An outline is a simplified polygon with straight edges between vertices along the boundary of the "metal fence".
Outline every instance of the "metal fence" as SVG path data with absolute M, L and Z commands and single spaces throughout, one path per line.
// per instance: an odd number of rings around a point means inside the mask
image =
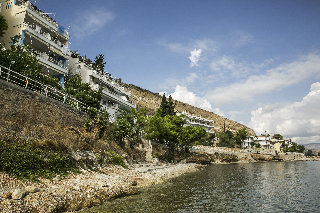
M 49 97 L 58 101 L 69 105 L 77 109 L 82 111 L 87 112 L 88 108 L 89 107 L 85 104 L 67 94 L 60 91 L 58 89 L 48 85 L 45 85 L 39 82 L 24 75 L 9 69 L 0 65 L 0 79 L 2 79 L 6 81 L 25 88 L 39 93 L 47 97 Z

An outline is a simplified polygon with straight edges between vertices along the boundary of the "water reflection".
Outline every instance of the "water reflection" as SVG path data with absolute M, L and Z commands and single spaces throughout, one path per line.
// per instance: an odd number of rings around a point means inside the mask
M 142 194 L 119 199 L 106 203 L 102 206 L 91 208 L 85 212 L 196 212 L 319 212 L 320 204 L 320 197 L 318 193 L 320 190 L 320 162 L 269 162 L 267 163 L 235 164 L 227 165 L 214 165 L 208 167 L 202 171 L 182 176 L 171 181 L 170 183 L 152 187 L 145 189 Z

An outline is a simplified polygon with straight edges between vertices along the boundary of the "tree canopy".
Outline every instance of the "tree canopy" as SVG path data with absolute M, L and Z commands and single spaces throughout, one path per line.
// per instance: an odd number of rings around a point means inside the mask
M 88 106 L 93 108 L 100 109 L 101 105 L 102 91 L 101 89 L 97 91 L 93 90 L 90 86 L 90 85 L 86 83 L 82 83 L 81 76 L 76 74 L 77 75 L 73 75 L 67 76 L 65 83 L 65 92 L 73 96 L 78 100 L 82 102 Z
M 130 110 L 124 109 L 120 110 L 120 112 L 117 117 L 115 122 L 113 123 L 112 132 L 113 137 L 119 144 L 123 146 L 124 144 L 124 139 L 127 139 L 130 143 L 130 147 L 134 146 L 136 142 L 140 140 L 144 135 L 145 134 L 144 130 L 147 123 L 147 121 L 146 108 L 142 108 L 138 110 L 131 108 Z
M 104 60 L 104 55 L 102 54 L 98 54 L 100 55 L 96 56 L 93 64 L 93 68 L 97 71 L 102 74 L 104 73 L 104 70 L 106 62 Z
M 279 140 L 283 140 L 283 136 L 280 134 L 274 134 L 272 138 Z
M 241 128 L 243 129 L 238 130 L 234 136 L 235 143 L 239 146 L 241 146 L 241 143 L 247 138 L 248 134 L 247 130 L 245 128 Z
M 29 46 L 24 44 L 20 46 L 19 42 L 20 38 L 16 39 L 17 40 L 12 40 L 13 44 L 10 49 L 5 49 L 1 43 L 0 46 L 0 57 L 1 65 L 17 72 L 42 83 L 48 85 L 61 89 L 61 85 L 59 84 L 59 80 L 56 78 L 41 74 L 42 67 L 39 65 L 36 52 Z
M 165 95 L 166 94 L 163 94 L 161 103 L 159 109 L 158 107 L 158 111 L 161 117 L 165 117 L 167 115 L 174 115 L 176 114 L 174 109 L 175 107 L 174 101 L 173 100 L 171 96 L 170 95 L 167 101 L 167 99 Z

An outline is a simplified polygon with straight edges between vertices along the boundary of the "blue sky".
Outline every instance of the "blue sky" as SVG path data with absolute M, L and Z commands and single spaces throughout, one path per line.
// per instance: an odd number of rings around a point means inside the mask
M 66 27 L 70 26 L 70 48 L 76 50 L 92 59 L 100 53 L 104 54 L 107 62 L 107 71 L 127 83 L 131 83 L 154 92 L 165 92 L 174 98 L 209 110 L 250 126 L 259 133 L 266 131 L 271 134 L 278 133 L 293 138 L 299 143 L 320 142 L 320 8 L 320 0 L 271 0 L 266 1 L 254 0 L 144 0 L 74 0 L 62 1 L 37 0 L 32 2 L 45 12 L 56 13 L 54 18 Z

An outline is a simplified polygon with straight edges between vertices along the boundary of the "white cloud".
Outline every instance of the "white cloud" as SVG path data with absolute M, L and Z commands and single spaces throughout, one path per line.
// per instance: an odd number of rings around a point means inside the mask
M 92 9 L 85 11 L 78 15 L 79 16 L 74 19 L 76 20 L 72 26 L 71 31 L 72 29 L 72 35 L 73 35 L 78 38 L 81 39 L 94 33 L 98 31 L 104 27 L 107 24 L 113 21 L 115 17 L 113 13 L 102 8 L 92 8 Z
M 187 87 L 182 87 L 184 86 L 177 85 L 175 88 L 175 90 L 171 95 L 173 99 L 181 101 L 207 110 L 212 110 L 212 107 L 208 100 L 198 97 L 192 92 L 187 89 Z
M 162 91 L 157 93 L 162 96 L 164 95 L 167 96 L 168 93 L 166 91 Z
M 218 108 L 213 108 L 209 101 L 206 99 L 202 97 L 197 96 L 197 95 L 190 91 L 189 91 L 187 87 L 182 87 L 184 86 L 177 85 L 175 88 L 175 90 L 171 95 L 173 99 L 198 107 L 202 109 L 207 110 L 213 112 L 222 116 L 224 116 L 223 112 Z
M 295 62 L 280 65 L 277 67 L 266 71 L 265 74 L 253 75 L 249 76 L 246 80 L 232 84 L 228 86 L 222 87 L 217 88 L 212 91 L 208 92 L 207 96 L 206 96 L 209 101 L 213 101 L 217 106 L 233 102 L 253 100 L 254 97 L 287 87 L 300 82 L 308 78 L 312 77 L 316 77 L 320 76 L 320 56 L 318 55 L 311 54 Z M 232 69 L 234 67 L 234 63 L 226 60 L 226 63 L 220 63 L 226 66 L 228 66 Z
M 253 35 L 247 32 L 241 31 L 236 31 L 235 33 L 234 31 L 235 46 L 240 47 L 252 42 L 254 38 Z
M 169 49 L 171 51 L 175 53 L 183 54 L 184 53 L 189 52 L 189 48 L 184 45 L 183 45 L 179 43 L 174 43 L 176 42 L 171 43 L 163 41 L 159 42 L 160 45 L 165 47 Z
M 188 57 L 190 61 L 190 65 L 191 67 L 198 66 L 198 63 L 200 59 L 202 51 L 202 49 L 195 49 L 191 51 L 190 52 L 190 56 Z
M 320 83 L 318 82 L 311 85 L 310 91 L 300 102 L 296 102 L 287 104 L 280 104 L 270 105 L 263 107 L 257 109 L 251 112 L 251 120 L 249 126 L 255 130 L 258 134 L 266 131 L 272 134 L 277 133 L 283 134 L 285 136 L 293 139 L 300 143 L 320 142 L 320 96 Z
M 170 78 L 166 79 L 166 81 L 161 85 L 161 89 L 164 90 L 168 90 L 173 91 L 171 90 L 177 86 L 175 85 L 182 85 L 186 86 L 191 84 L 195 82 L 196 80 L 200 78 L 198 74 L 194 72 L 189 72 L 186 77 L 181 77 L 178 79 L 174 78 Z
M 243 76 L 248 73 L 250 69 L 249 65 L 246 65 L 242 63 L 236 62 L 232 57 L 224 56 L 222 57 L 217 59 L 211 62 L 210 67 L 213 72 L 216 73 L 215 77 L 223 78 L 224 76 L 228 76 L 229 79 L 230 76 L 237 78 L 239 78 Z
M 163 46 L 167 48 L 171 51 L 175 53 L 184 54 L 186 54 L 195 49 L 203 49 L 201 50 L 206 51 L 215 52 L 217 49 L 217 47 L 214 41 L 210 39 L 206 38 L 202 39 L 194 40 L 188 42 L 184 44 L 176 42 L 171 42 L 163 41 L 157 42 L 162 46 Z

